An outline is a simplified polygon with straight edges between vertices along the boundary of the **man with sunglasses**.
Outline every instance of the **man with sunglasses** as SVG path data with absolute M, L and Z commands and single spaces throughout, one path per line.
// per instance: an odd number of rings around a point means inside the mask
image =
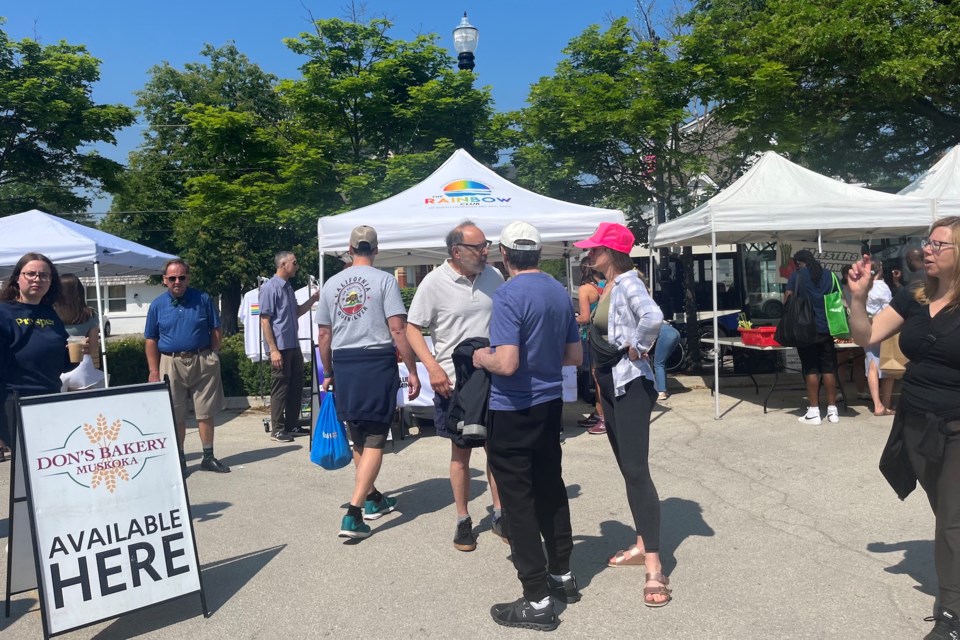
M 181 465 L 185 469 L 183 449 L 189 398 L 192 394 L 203 454 L 201 469 L 217 473 L 230 473 L 230 468 L 215 458 L 213 453 L 214 431 L 214 415 L 225 405 L 221 382 L 219 352 L 221 339 L 220 318 L 211 298 L 207 293 L 189 287 L 189 265 L 181 259 L 174 259 L 167 262 L 163 270 L 163 282 L 169 291 L 154 300 L 148 310 L 144 335 L 149 382 L 157 382 L 166 376 L 169 381 L 181 454 Z
M 494 291 L 503 283 L 503 276 L 487 263 L 490 244 L 483 231 L 467 219 L 448 233 L 446 243 L 449 259 L 427 275 L 418 286 L 408 314 L 407 338 L 418 357 L 427 369 L 434 392 L 436 434 L 451 439 L 450 477 L 458 519 L 453 547 L 461 551 L 473 551 L 477 545 L 468 509 L 471 448 L 459 447 L 445 425 L 456 380 L 452 355 L 458 344 L 469 338 L 488 338 Z M 503 538 L 500 501 L 496 485 L 488 467 L 487 473 L 493 505 L 492 531 Z M 428 329 L 434 341 L 436 355 L 431 353 L 422 335 L 423 328 Z

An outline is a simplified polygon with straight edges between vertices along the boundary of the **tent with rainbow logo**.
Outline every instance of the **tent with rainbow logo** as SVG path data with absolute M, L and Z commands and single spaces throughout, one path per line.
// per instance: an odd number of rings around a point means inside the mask
M 537 194 L 513 184 L 476 160 L 462 149 L 458 149 L 447 161 L 425 180 L 413 187 L 375 204 L 342 214 L 318 218 L 319 251 L 321 255 L 345 256 L 348 252 L 350 232 L 358 225 L 368 225 L 377 229 L 379 246 L 377 267 L 388 267 L 439 264 L 448 257 L 445 245 L 445 235 L 464 219 L 473 220 L 495 244 L 503 227 L 516 220 L 523 220 L 537 227 L 544 243 L 542 258 L 564 258 L 572 242 L 590 236 L 601 222 L 625 222 L 621 211 L 572 204 Z

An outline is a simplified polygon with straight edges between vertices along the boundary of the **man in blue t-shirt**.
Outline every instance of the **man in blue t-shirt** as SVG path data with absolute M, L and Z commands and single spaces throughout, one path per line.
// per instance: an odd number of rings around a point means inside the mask
M 538 269 L 542 243 L 538 230 L 526 222 L 512 222 L 501 231 L 500 250 L 510 280 L 494 292 L 489 348 L 475 351 L 474 364 L 491 372 L 490 415 L 488 429 L 488 460 L 498 485 L 511 544 L 512 558 L 523 588 L 523 596 L 514 602 L 495 605 L 491 610 L 492 618 L 500 625 L 551 630 L 559 625 L 550 595 L 576 603 L 581 597 L 568 562 L 573 545 L 568 500 L 561 467 L 562 365 L 579 365 L 583 354 L 570 296 L 556 280 Z
M 221 339 L 220 318 L 209 294 L 189 287 L 189 267 L 184 260 L 174 259 L 167 262 L 163 271 L 163 282 L 169 291 L 156 298 L 149 306 L 144 333 L 146 357 L 149 371 L 148 381 L 157 382 L 167 375 L 169 381 L 181 454 L 181 465 L 185 467 L 183 452 L 189 396 L 192 395 L 203 452 L 201 469 L 218 473 L 228 473 L 231 469 L 213 456 L 214 416 L 223 406 L 224 400 L 221 383 L 219 352 Z

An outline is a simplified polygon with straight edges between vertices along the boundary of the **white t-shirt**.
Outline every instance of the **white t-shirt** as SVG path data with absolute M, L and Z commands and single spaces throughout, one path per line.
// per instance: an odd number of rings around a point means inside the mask
M 244 294 L 238 313 L 238 321 L 244 326 L 244 347 L 246 356 L 254 363 L 268 358 L 269 349 L 263 340 L 259 320 L 259 289 L 254 289 Z M 310 319 L 316 314 L 317 304 L 298 318 L 298 341 L 305 360 L 309 362 L 313 325 Z M 303 287 L 295 292 L 296 301 L 300 305 L 307 300 L 311 294 L 309 287 Z
M 882 279 L 875 279 L 869 292 L 866 303 L 866 311 L 871 316 L 875 315 L 888 305 L 892 299 L 892 293 L 887 284 Z
M 238 319 L 244 330 L 244 348 L 246 356 L 253 362 L 260 362 L 267 352 L 266 345 L 261 346 L 261 338 L 259 320 L 259 288 L 244 293 L 238 313 Z
M 434 342 L 436 359 L 455 385 L 455 375 L 452 360 L 452 354 L 457 345 L 466 339 L 476 337 L 489 338 L 489 327 L 493 304 L 493 293 L 504 282 L 500 272 L 488 265 L 473 281 L 455 271 L 448 260 L 426 275 L 418 287 L 408 315 L 408 322 L 429 330 Z
M 407 315 L 395 276 L 391 274 L 366 265 L 349 267 L 337 274 L 324 283 L 315 319 L 317 325 L 332 326 L 332 349 L 351 348 L 382 348 L 394 345 L 387 321 L 388 317 Z

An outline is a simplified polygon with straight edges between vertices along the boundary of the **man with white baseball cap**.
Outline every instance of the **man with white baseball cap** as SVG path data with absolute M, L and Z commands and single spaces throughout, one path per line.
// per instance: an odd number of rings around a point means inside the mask
M 497 604 L 490 611 L 495 622 L 505 626 L 552 630 L 559 625 L 550 595 L 571 603 L 581 597 L 568 562 L 573 547 L 568 499 L 562 475 L 560 436 L 562 409 L 562 365 L 580 365 L 582 350 L 572 304 L 566 290 L 553 277 L 538 270 L 542 244 L 540 233 L 529 223 L 517 221 L 506 226 L 500 233 L 499 249 L 510 279 L 494 293 L 489 348 L 474 351 L 474 364 L 491 372 L 490 416 L 488 422 L 488 459 L 499 489 L 504 515 L 508 523 L 512 558 L 523 588 L 523 596 L 514 602 Z

